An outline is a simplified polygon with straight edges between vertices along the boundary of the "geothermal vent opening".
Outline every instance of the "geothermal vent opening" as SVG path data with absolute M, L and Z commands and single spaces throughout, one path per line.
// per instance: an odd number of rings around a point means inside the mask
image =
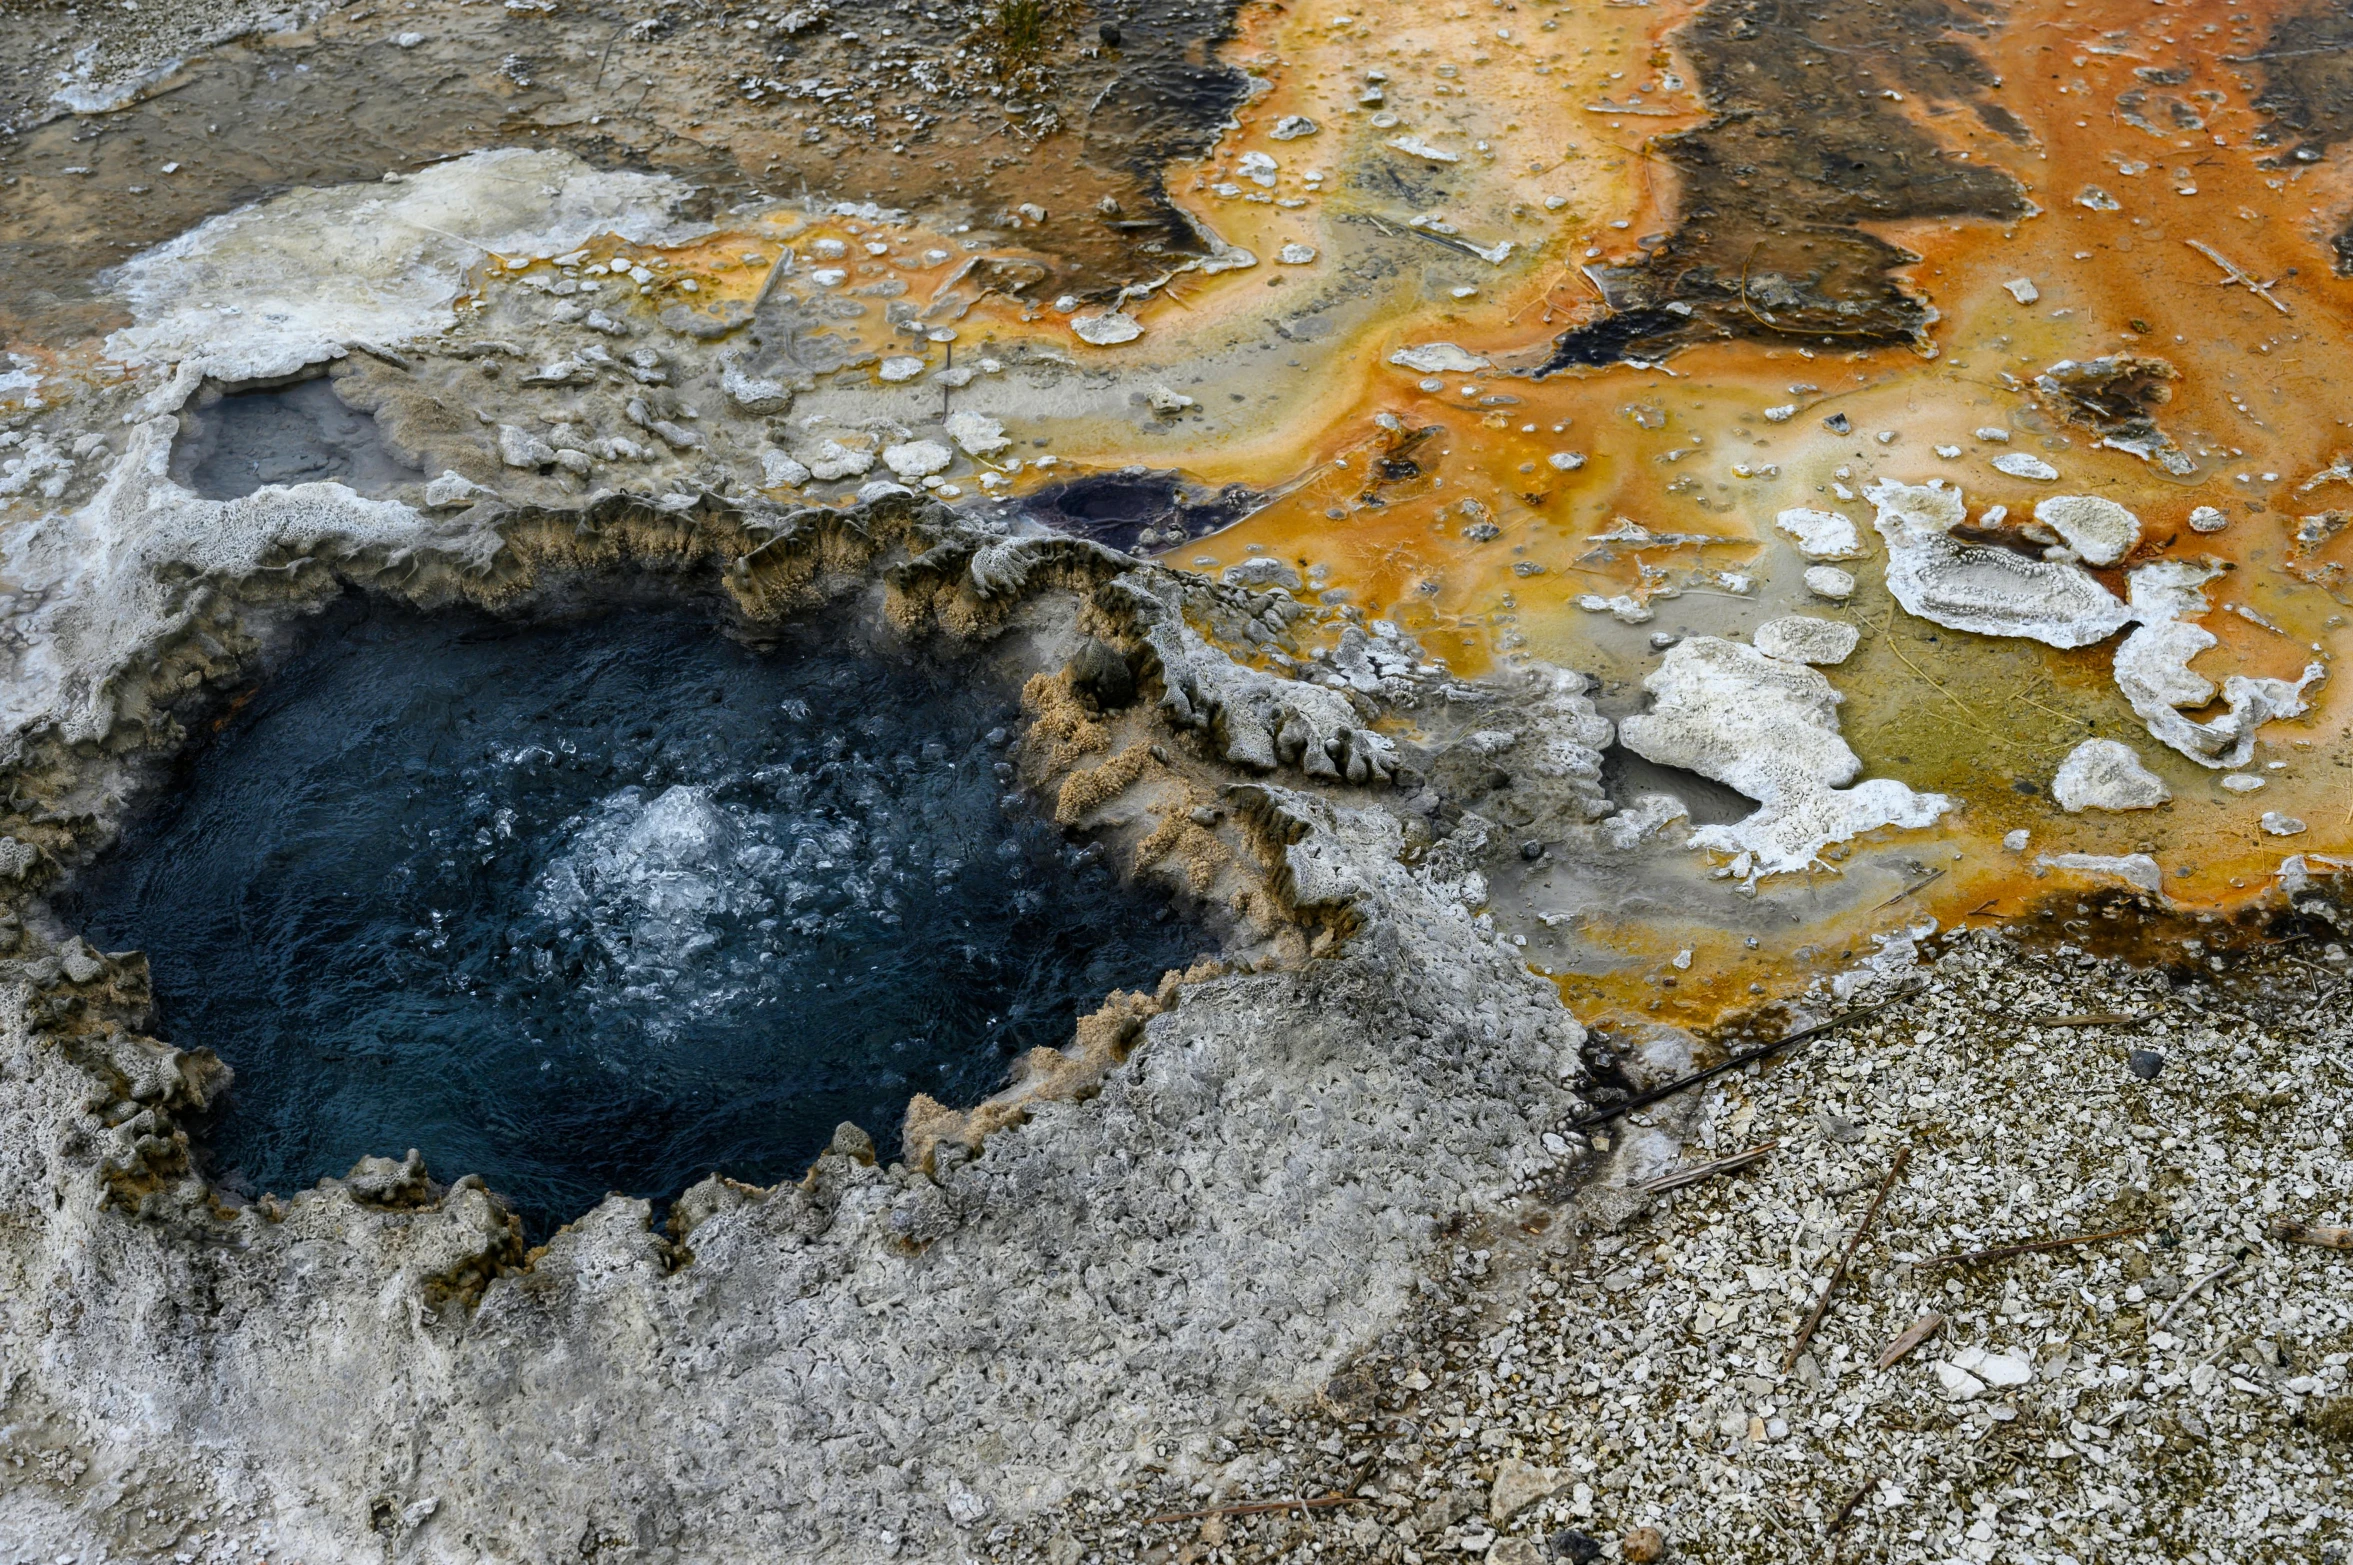
M 793 628 L 754 649 L 679 609 L 613 609 L 520 625 L 470 613 L 428 616 L 355 597 L 321 615 L 277 668 L 180 762 L 174 783 L 58 901 L 99 946 L 147 951 L 163 1034 L 182 1047 L 212 1046 L 237 1074 L 207 1141 L 214 1177 L 231 1190 L 286 1193 L 414 1145 L 439 1180 L 480 1173 L 540 1237 L 614 1191 L 662 1200 L 712 1171 L 761 1184 L 797 1174 L 847 1119 L 867 1128 L 887 1159 L 914 1093 L 965 1107 L 1003 1086 L 1015 1057 L 1070 1041 L 1074 1020 L 1115 988 L 1147 988 L 1217 944 L 1155 895 L 1122 882 L 1009 790 L 1023 721 L 1010 683 L 863 642 L 844 620 Z

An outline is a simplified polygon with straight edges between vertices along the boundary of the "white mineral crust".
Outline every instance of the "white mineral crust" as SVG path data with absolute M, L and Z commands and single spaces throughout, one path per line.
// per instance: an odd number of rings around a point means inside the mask
M 1620 741 L 1645 759 L 1698 772 L 1758 801 L 1760 809 L 1736 824 L 1701 826 L 1690 835 L 1691 846 L 1751 856 L 1756 875 L 1803 871 L 1830 844 L 1882 826 L 1927 828 L 1953 805 L 1942 795 L 1920 794 L 1893 779 L 1872 779 L 1848 788 L 1862 764 L 1841 736 L 1836 709 L 1843 699 L 1817 670 L 1732 642 L 1704 635 L 1679 642 L 1643 683 L 1654 699 L 1653 710 L 1620 721 Z

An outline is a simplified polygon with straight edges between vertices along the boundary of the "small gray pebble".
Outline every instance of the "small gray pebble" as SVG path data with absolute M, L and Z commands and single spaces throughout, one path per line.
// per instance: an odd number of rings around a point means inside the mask
M 2129 1055 L 2128 1066 L 2133 1074 L 2143 1080 L 2154 1080 L 2164 1065 L 2164 1057 L 2156 1051 L 2143 1049 L 2134 1051 Z

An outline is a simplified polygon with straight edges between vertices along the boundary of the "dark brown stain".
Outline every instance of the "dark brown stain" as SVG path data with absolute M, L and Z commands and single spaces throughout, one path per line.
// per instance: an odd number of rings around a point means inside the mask
M 2228 58 L 2229 64 L 2255 67 L 2260 87 L 2252 104 L 2270 120 L 2254 137 L 2259 145 L 2285 148 L 2263 162 L 2273 168 L 2316 163 L 2353 136 L 2353 7 L 2324 4 L 2276 19 L 2262 47 L 2252 55 Z M 2353 223 L 2341 215 L 2331 242 L 2333 268 L 2338 276 L 2353 276 Z
M 1562 335 L 1538 374 L 1632 357 L 1655 357 L 1693 340 L 1739 336 L 1870 346 L 1917 341 L 1930 318 L 1927 305 L 1893 273 L 1918 258 L 1860 228 L 1862 223 L 1934 217 L 2016 218 L 2028 210 L 2021 186 L 2004 170 L 1961 161 L 1910 117 L 1923 104 L 1931 115 L 1964 107 L 2004 136 L 2024 141 L 2024 129 L 1991 95 L 1999 83 L 1965 40 L 1988 33 L 1999 12 L 1967 0 L 1712 0 L 1675 40 L 1694 67 L 1712 118 L 1702 126 L 1656 139 L 1649 152 L 1674 167 L 1681 185 L 1679 226 L 1638 265 L 1592 270 L 1609 313 Z

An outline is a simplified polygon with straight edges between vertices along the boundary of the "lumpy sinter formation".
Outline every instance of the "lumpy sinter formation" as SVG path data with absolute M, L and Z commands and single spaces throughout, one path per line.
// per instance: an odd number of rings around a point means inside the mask
M 1006 793 L 1014 704 L 919 662 L 815 638 L 753 652 L 691 615 L 621 611 L 528 626 L 351 604 L 329 614 L 68 897 L 95 941 L 147 950 L 167 1036 L 218 1050 L 238 1076 L 209 1148 L 230 1186 L 284 1192 L 415 1145 L 440 1179 L 479 1172 L 543 1235 L 612 1191 L 666 1198 L 711 1170 L 762 1183 L 794 1174 L 846 1119 L 890 1147 L 912 1094 L 969 1104 L 998 1087 L 1019 1052 L 1067 1042 L 1074 1017 L 1118 986 L 1147 986 L 1200 952 L 1201 935 L 1127 887 Z

